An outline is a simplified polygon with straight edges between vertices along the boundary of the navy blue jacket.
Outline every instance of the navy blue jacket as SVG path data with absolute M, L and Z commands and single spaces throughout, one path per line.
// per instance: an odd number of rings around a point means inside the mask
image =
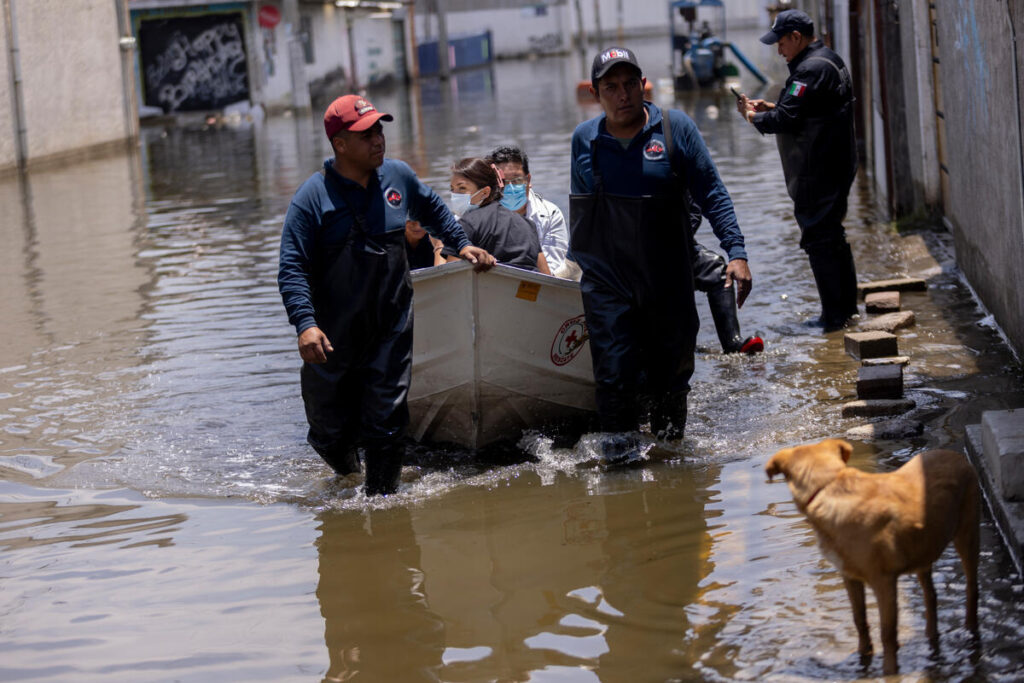
M 589 194 L 594 192 L 591 153 L 591 143 L 596 141 L 597 162 L 604 181 L 604 190 L 612 195 L 641 196 L 677 191 L 671 180 L 671 171 L 665 148 L 665 140 L 662 128 L 662 109 L 645 101 L 649 119 L 642 131 L 635 136 L 626 150 L 618 140 L 607 132 L 604 114 L 579 124 L 572 137 L 572 159 L 571 194 Z M 683 111 L 668 110 L 671 118 L 676 173 L 685 178 L 691 195 L 711 225 L 729 259 L 747 259 L 743 236 L 738 225 L 733 204 L 696 125 Z M 681 213 L 689 215 L 688 203 L 681 201 L 679 207 Z
M 429 227 L 430 233 L 458 251 L 471 244 L 463 230 L 439 196 L 419 179 L 407 164 L 399 160 L 386 159 L 373 176 L 365 189 L 357 183 L 341 176 L 333 167 L 333 158 L 324 161 L 324 173 L 316 172 L 297 190 L 286 213 L 280 247 L 278 284 L 289 319 L 299 333 L 316 325 L 310 281 L 314 255 L 317 249 L 344 244 L 349 235 L 353 220 L 353 211 L 366 214 L 366 230 L 369 235 L 404 230 L 407 217 Z

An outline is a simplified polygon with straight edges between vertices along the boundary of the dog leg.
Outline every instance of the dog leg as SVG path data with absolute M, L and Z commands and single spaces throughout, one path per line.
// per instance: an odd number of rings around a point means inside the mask
M 897 597 L 897 575 L 882 577 L 872 585 L 879 608 L 883 653 L 883 674 L 890 675 L 898 673 L 897 651 L 899 647 L 897 637 L 898 616 Z
M 966 613 L 965 626 L 971 633 L 978 635 L 978 580 L 977 576 L 979 560 L 980 530 L 980 503 L 978 484 L 972 484 L 967 490 L 962 503 L 959 522 L 954 539 L 954 546 L 960 559 L 966 583 Z
M 939 643 L 937 620 L 937 601 L 936 594 L 931 574 L 931 569 L 930 567 L 917 573 L 917 577 L 923 592 L 926 611 L 926 632 L 929 642 L 933 649 L 938 649 Z
M 843 580 L 851 605 L 854 623 L 858 634 L 858 653 L 863 656 L 872 655 L 873 649 L 867 623 L 866 613 L 865 590 L 863 582 L 844 576 Z

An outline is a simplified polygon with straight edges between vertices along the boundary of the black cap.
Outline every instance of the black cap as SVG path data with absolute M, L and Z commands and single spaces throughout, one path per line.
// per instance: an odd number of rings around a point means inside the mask
M 761 37 L 760 41 L 767 45 L 775 44 L 781 37 L 797 30 L 802 34 L 808 36 L 814 36 L 814 25 L 810 17 L 803 10 L 789 9 L 778 13 L 770 30 Z
M 642 76 L 642 70 L 638 62 L 634 53 L 629 49 L 620 47 L 612 47 L 603 51 L 596 56 L 593 61 L 591 73 L 591 79 L 592 85 L 596 86 L 598 80 L 607 74 L 610 69 L 616 65 L 623 63 L 628 64 L 635 68 L 639 75 Z

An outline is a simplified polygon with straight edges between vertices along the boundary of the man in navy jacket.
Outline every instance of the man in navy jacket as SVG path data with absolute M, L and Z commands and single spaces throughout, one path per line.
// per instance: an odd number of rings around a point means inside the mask
M 694 122 L 683 111 L 663 110 L 643 99 L 645 80 L 633 51 L 616 46 L 600 52 L 593 61 L 591 91 L 605 113 L 579 125 L 573 133 L 570 208 L 570 253 L 582 270 L 581 287 L 592 354 L 599 416 L 603 431 L 619 432 L 637 430 L 641 415 L 641 401 L 649 399 L 651 430 L 659 438 L 675 440 L 683 436 L 687 412 L 686 401 L 694 364 L 695 341 L 699 324 L 694 298 L 689 194 L 708 220 L 729 260 L 726 286 L 735 285 L 740 306 L 752 287 L 743 238 L 736 220 L 732 202 Z
M 393 116 L 377 111 L 369 101 L 354 94 L 336 99 L 324 113 L 324 126 L 335 154 L 297 190 L 286 214 L 280 246 L 279 287 L 290 321 L 297 329 L 299 354 L 304 362 L 301 372 L 302 394 L 309 426 L 308 441 L 327 463 L 341 475 L 359 470 L 356 446 L 366 449 L 366 495 L 388 494 L 397 490 L 403 454 L 402 436 L 409 421 L 407 401 L 412 359 L 412 289 L 405 249 L 406 217 L 420 221 L 462 257 L 485 269 L 494 264 L 494 258 L 470 242 L 441 199 L 403 162 L 384 158 L 385 142 L 381 121 L 393 121 Z

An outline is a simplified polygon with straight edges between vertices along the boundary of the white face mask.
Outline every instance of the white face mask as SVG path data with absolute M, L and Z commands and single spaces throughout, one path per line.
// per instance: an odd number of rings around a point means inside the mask
M 472 203 L 472 198 L 482 190 L 479 190 L 471 194 L 451 192 L 449 206 L 450 210 L 457 216 L 463 215 L 473 209 L 478 208 L 477 205 Z

